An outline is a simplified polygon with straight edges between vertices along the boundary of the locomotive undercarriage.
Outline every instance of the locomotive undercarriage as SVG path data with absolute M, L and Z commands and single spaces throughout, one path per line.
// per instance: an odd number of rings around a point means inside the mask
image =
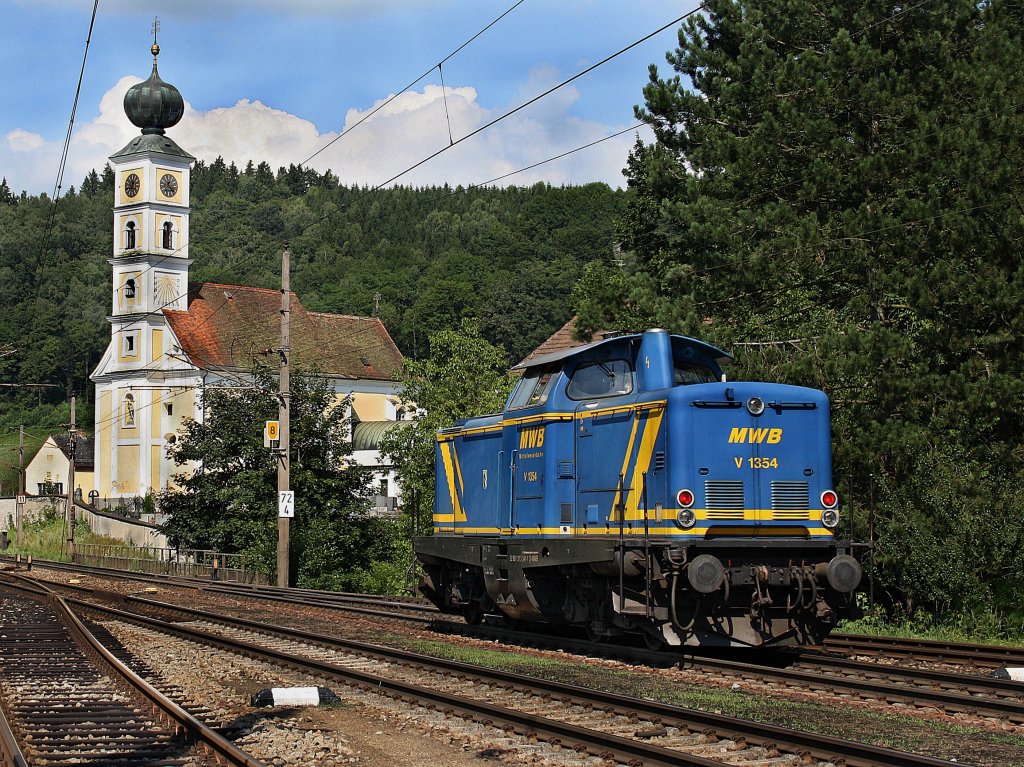
M 776 538 L 769 547 L 760 542 L 708 541 L 690 545 L 653 539 L 646 543 L 613 539 L 567 540 L 532 538 L 463 540 L 437 537 L 418 540 L 417 546 L 424 573 L 419 589 L 444 612 L 460 614 L 476 623 L 487 613 L 500 613 L 512 621 L 580 625 L 595 640 L 629 634 L 640 634 L 650 646 L 726 646 L 777 647 L 820 643 L 840 620 L 853 613 L 852 593 L 860 579 L 860 567 L 841 547 L 796 540 L 784 545 Z

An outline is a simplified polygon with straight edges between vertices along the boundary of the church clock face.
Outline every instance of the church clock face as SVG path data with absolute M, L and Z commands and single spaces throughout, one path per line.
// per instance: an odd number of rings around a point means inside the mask
M 166 173 L 160 178 L 159 186 L 161 193 L 166 197 L 170 198 L 176 195 L 178 188 L 178 183 L 176 178 L 172 174 Z
M 124 190 L 127 197 L 134 197 L 138 194 L 141 185 L 139 177 L 136 173 L 131 173 L 126 178 L 124 182 Z

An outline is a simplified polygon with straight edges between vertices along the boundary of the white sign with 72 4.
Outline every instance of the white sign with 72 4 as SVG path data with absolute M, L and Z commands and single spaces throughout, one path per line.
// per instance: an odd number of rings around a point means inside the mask
M 280 518 L 294 518 L 294 506 L 295 500 L 293 491 L 278 491 L 278 509 Z

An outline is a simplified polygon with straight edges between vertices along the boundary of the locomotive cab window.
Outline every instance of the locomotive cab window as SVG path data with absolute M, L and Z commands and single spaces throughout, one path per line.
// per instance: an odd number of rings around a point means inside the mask
M 630 363 L 623 359 L 581 363 L 573 373 L 566 394 L 573 399 L 587 399 L 618 396 L 628 394 L 633 390 L 633 372 Z
M 508 405 L 509 410 L 538 406 L 544 404 L 547 399 L 559 369 L 555 367 L 537 368 L 528 371 L 516 389 Z
M 674 360 L 673 382 L 674 386 L 716 382 L 720 379 L 711 368 L 702 362 L 695 360 L 678 360 Z

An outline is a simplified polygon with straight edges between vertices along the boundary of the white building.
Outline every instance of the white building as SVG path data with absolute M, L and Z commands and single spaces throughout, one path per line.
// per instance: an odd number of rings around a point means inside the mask
M 279 346 L 281 291 L 212 283 L 189 283 L 190 169 L 195 159 L 165 134 L 181 117 L 185 103 L 177 89 L 159 79 L 156 60 L 160 48 L 154 43 L 151 78 L 128 89 L 124 104 L 128 117 L 142 133 L 110 158 L 115 175 L 114 238 L 112 253 L 111 342 L 91 377 L 95 384 L 95 488 L 102 497 L 135 497 L 166 490 L 177 468 L 167 456 L 166 447 L 186 418 L 201 420 L 201 392 L 204 386 L 233 384 L 249 370 L 256 354 Z M 399 494 L 390 467 L 382 466 L 372 437 L 381 431 L 371 425 L 398 420 L 400 354 L 380 319 L 308 312 L 294 293 L 290 294 L 292 367 L 315 369 L 329 380 L 339 397 L 351 395 L 357 463 L 378 467 L 377 486 L 386 497 Z

